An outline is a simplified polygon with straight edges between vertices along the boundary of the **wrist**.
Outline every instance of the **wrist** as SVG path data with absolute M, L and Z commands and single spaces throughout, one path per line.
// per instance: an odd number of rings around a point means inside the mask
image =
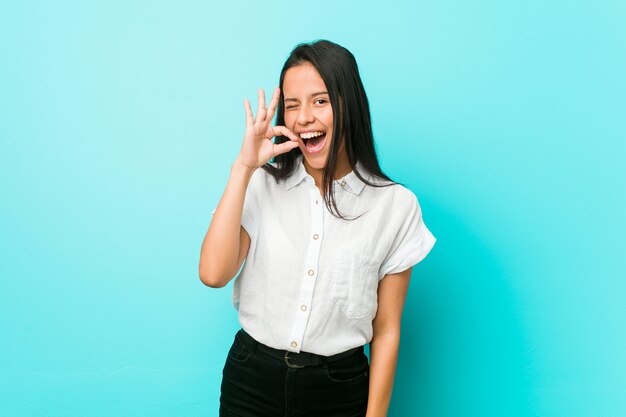
M 246 165 L 241 161 L 240 156 L 238 156 L 231 166 L 231 172 L 236 172 L 244 174 L 246 177 L 250 178 L 254 172 L 257 168 Z

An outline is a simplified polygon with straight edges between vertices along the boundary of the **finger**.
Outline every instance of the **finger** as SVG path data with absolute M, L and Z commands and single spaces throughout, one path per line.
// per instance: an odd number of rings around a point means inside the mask
M 277 108 L 280 96 L 280 89 L 279 87 L 275 87 L 273 95 L 270 104 L 268 108 L 268 113 L 266 117 L 267 121 L 271 123 L 273 119 L 276 109 Z
M 287 137 L 297 142 L 302 142 L 302 139 L 297 135 L 292 132 L 287 128 L 284 126 L 273 126 L 272 128 L 274 132 L 274 136 L 276 136 L 275 132 L 278 132 Z
M 274 154 L 274 156 L 282 154 L 287 152 L 298 147 L 298 143 L 293 141 L 289 141 L 279 144 L 274 144 L 273 150 Z
M 246 123 L 249 125 L 253 125 L 254 123 L 253 115 L 252 112 L 251 108 L 250 103 L 247 99 L 244 99 L 244 106 L 246 113 Z
M 258 109 L 257 113 L 256 122 L 264 121 L 267 113 L 265 99 L 265 95 L 264 90 L 260 87 L 258 94 Z

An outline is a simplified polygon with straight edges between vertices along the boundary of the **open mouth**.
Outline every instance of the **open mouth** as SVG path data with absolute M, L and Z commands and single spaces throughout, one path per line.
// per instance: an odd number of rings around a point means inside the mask
M 311 133 L 306 133 L 300 134 L 303 141 L 305 148 L 308 153 L 314 153 L 320 151 L 323 147 L 325 142 L 326 136 L 326 132 L 315 132 Z M 303 138 L 302 136 L 307 136 Z

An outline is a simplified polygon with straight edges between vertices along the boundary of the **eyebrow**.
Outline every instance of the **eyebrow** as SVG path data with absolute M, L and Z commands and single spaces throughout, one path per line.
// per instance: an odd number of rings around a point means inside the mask
M 310 97 L 314 97 L 315 96 L 324 94 L 328 95 L 328 92 L 324 91 L 320 92 L 319 92 L 311 94 Z M 285 102 L 290 101 L 298 101 L 298 99 L 294 98 L 287 98 L 284 100 Z

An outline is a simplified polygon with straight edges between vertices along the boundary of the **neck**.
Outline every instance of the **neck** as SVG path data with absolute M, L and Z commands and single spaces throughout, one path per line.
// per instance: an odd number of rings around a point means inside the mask
M 342 178 L 350 173 L 352 169 L 345 154 L 340 154 L 335 169 L 333 177 L 334 180 Z M 303 162 L 305 169 L 309 175 L 313 178 L 317 187 L 321 189 L 322 184 L 323 180 L 323 169 L 317 168 L 312 167 L 303 155 Z

